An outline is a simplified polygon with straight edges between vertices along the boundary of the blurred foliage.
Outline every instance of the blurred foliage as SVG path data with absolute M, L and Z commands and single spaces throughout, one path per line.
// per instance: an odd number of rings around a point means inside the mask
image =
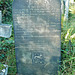
M 11 23 L 12 21 L 12 1 L 14 0 L 0 0 L 0 9 L 2 12 L 2 19 L 3 17 L 2 22 L 5 23 Z
M 0 9 L 2 12 L 2 23 L 8 24 L 12 24 L 12 34 L 10 38 L 2 38 L 1 36 L 0 41 L 0 62 L 4 64 L 7 64 L 9 68 L 8 69 L 8 75 L 16 75 L 16 64 L 15 53 L 14 49 L 15 51 L 14 40 L 14 30 L 13 26 L 12 13 L 12 1 L 14 0 L 0 0 Z
M 0 62 L 4 60 L 6 59 L 4 58 L 8 55 L 6 54 L 7 52 L 8 51 L 14 47 L 14 43 L 13 45 L 14 41 L 13 40 L 9 40 L 4 38 L 0 38 Z
M 4 38 L 0 38 L 0 62 L 4 64 L 7 64 L 9 67 L 8 74 L 11 75 L 9 74 L 14 73 L 16 74 L 16 64 L 15 53 L 14 49 L 15 51 L 14 40 L 11 38 L 8 39 Z M 12 74 L 12 75 L 13 75 L 14 74 Z
M 4 65 L 0 63 L 0 71 L 6 68 L 5 67 Z
M 61 17 L 61 28 L 63 28 L 64 16 L 64 14 L 62 14 Z
M 60 21 L 64 21 L 62 23 L 61 38 L 61 62 L 60 69 L 62 70 L 58 71 L 58 75 L 75 75 L 75 14 L 70 12 L 69 10 L 69 19 L 66 21 L 62 20 Z M 74 8 L 73 12 L 75 10 Z M 63 19 L 63 17 L 61 18 Z
M 69 11 L 71 12 L 69 13 L 75 14 L 75 5 L 71 5 Z

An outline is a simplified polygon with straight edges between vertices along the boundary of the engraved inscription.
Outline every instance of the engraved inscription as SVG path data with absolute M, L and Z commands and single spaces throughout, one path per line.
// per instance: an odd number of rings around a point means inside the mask
M 60 41 L 61 39 L 60 38 L 61 34 L 60 36 L 61 29 L 60 20 L 61 16 L 60 18 L 60 0 L 14 0 L 13 5 L 13 16 L 14 24 L 15 40 L 15 44 L 16 50 L 15 48 L 16 53 L 17 63 L 18 71 L 18 75 L 57 75 L 58 65 L 55 64 L 58 64 L 57 60 L 59 60 L 60 54 L 60 44 L 61 46 Z M 59 57 L 57 58 L 54 57 Z M 53 60 L 56 59 L 55 61 Z
M 32 55 L 32 63 L 35 64 L 44 64 L 44 58 L 43 53 L 39 52 L 33 52 Z

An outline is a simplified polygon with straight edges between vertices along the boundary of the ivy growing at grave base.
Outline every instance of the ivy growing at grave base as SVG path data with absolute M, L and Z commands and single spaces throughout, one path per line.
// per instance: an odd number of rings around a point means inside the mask
M 0 38 L 0 62 L 4 64 L 7 64 L 9 67 L 8 74 L 10 75 L 11 73 L 14 74 L 12 73 L 16 74 L 16 64 L 15 53 L 14 49 L 15 51 L 14 43 L 14 39 L 13 41 L 10 37 L 10 39 Z
M 3 23 L 7 22 L 5 23 L 10 23 L 12 20 L 12 1 L 14 0 L 0 0 L 0 11 L 1 9 L 3 16 L 2 14 L 3 18 L 2 21 L 3 19 Z
M 4 64 L 7 64 L 9 68 L 8 69 L 8 75 L 16 75 L 16 64 L 15 53 L 14 49 L 15 51 L 14 42 L 14 36 L 13 25 L 12 28 L 12 34 L 10 38 L 9 39 L 0 37 L 0 62 Z M 2 23 L 9 24 L 13 24 L 12 21 L 13 21 L 12 18 L 12 4 L 13 0 L 0 0 L 0 9 L 2 12 Z
M 7 51 L 11 50 L 14 46 L 14 41 L 13 40 L 9 40 L 4 38 L 0 38 L 0 62 L 7 59 L 5 59 L 7 56 Z

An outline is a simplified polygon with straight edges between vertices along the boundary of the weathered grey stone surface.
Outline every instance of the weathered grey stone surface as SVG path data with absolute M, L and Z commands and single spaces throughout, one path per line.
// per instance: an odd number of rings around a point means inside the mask
M 15 40 L 15 45 L 16 55 L 17 63 L 18 75 L 57 75 L 57 74 L 59 63 L 58 61 L 60 60 L 60 45 L 61 47 L 60 38 L 61 34 L 60 15 L 60 0 L 14 0 L 13 5 L 13 16 L 14 24 Z
M 11 35 L 12 29 L 12 25 L 4 24 L 0 24 L 0 37 L 2 37 L 9 38 Z

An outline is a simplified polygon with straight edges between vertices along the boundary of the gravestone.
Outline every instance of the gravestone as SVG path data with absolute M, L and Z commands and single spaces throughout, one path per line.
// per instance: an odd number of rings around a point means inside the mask
M 64 0 L 65 4 L 65 10 L 64 8 L 65 11 L 64 16 L 64 20 L 68 20 L 68 16 L 69 10 L 69 0 Z
M 61 33 L 61 23 L 60 18 L 61 20 L 60 13 L 61 11 L 60 2 L 61 4 L 60 0 L 14 0 L 12 7 L 14 27 L 15 39 L 15 47 L 16 57 L 17 67 L 17 71 L 18 75 L 57 75 L 58 68 L 59 64 L 59 62 L 61 55 L 60 57 L 61 41 L 60 43 L 61 37 L 60 39 Z
M 7 24 L 3 24 L 2 21 L 2 12 L 0 10 L 0 37 L 2 37 L 9 38 L 11 35 L 12 29 L 12 25 Z

